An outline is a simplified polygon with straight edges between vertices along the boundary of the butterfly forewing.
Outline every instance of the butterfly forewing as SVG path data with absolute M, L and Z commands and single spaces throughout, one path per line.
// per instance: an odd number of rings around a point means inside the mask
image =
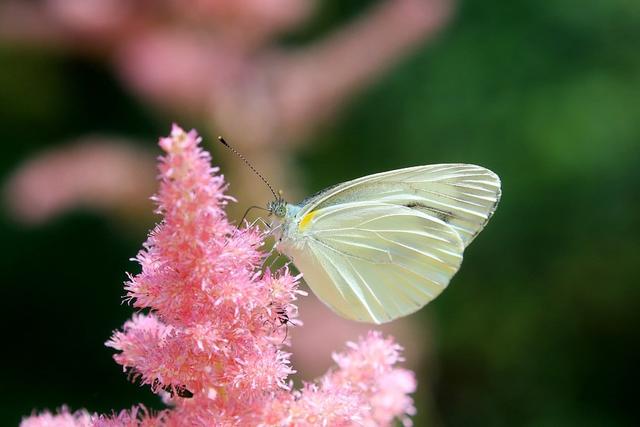
M 356 201 L 372 201 L 404 206 L 421 211 L 435 217 L 448 224 L 457 232 L 466 247 L 484 227 L 495 210 L 500 197 L 500 181 L 497 175 L 483 167 L 465 164 L 437 164 L 439 165 L 420 166 L 390 171 L 364 177 L 341 184 L 323 192 L 303 203 L 303 210 L 300 217 L 307 213 L 331 206 Z
M 442 220 L 431 214 L 404 206 L 370 201 L 352 201 L 324 207 L 316 210 L 312 220 L 300 229 L 305 243 L 302 248 L 287 251 L 311 288 L 318 297 L 340 315 L 355 320 L 377 323 L 383 323 L 416 311 L 437 296 L 447 285 L 460 266 L 464 246 L 459 234 Z

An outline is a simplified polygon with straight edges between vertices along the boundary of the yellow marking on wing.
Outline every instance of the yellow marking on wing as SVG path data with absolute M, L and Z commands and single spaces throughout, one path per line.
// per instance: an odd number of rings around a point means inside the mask
M 303 231 L 310 223 L 315 216 L 317 212 L 318 211 L 312 211 L 304 215 L 300 222 L 298 227 L 299 231 Z

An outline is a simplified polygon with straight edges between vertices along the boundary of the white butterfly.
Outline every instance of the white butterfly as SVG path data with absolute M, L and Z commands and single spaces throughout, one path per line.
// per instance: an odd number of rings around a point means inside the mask
M 269 210 L 276 218 L 277 249 L 291 259 L 315 294 L 336 313 L 348 319 L 381 324 L 417 311 L 440 294 L 460 267 L 463 251 L 483 228 L 495 210 L 500 197 L 500 180 L 496 174 L 479 166 L 463 164 L 440 164 L 406 168 L 367 176 L 329 188 L 297 205 L 289 204 L 279 197 L 268 205 Z

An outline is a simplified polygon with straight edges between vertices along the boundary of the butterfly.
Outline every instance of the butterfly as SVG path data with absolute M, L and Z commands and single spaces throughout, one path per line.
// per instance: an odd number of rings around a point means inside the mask
M 273 226 L 277 240 L 276 249 L 291 259 L 303 275 L 305 281 L 322 302 L 344 318 L 364 322 L 382 324 L 417 311 L 440 294 L 460 267 L 465 249 L 484 227 L 496 209 L 501 193 L 500 179 L 496 174 L 480 166 L 465 164 L 438 164 L 400 169 L 367 176 L 330 187 L 296 205 L 288 203 L 280 197 L 269 203 L 268 209 L 275 218 Z
M 246 159 L 219 137 L 219 141 L 241 158 L 265 183 L 275 196 L 266 208 L 274 219 L 270 227 L 276 238 L 276 249 L 291 259 L 317 297 L 339 315 L 352 320 L 380 324 L 414 313 L 438 296 L 447 286 L 461 265 L 464 250 L 485 226 L 495 211 L 501 195 L 501 182 L 496 174 L 484 167 L 468 164 L 440 164 L 412 167 L 375 174 L 342 183 L 324 190 L 298 204 L 287 203 Z

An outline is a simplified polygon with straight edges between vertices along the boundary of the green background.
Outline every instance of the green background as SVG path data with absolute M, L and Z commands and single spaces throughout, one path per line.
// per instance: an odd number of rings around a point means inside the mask
M 633 0 L 586 1 L 580 0 L 461 1 L 455 20 L 433 44 L 418 51 L 355 100 L 296 157 L 311 191 L 364 174 L 416 164 L 461 162 L 481 164 L 497 172 L 503 180 L 503 198 L 496 215 L 465 256 L 464 266 L 450 289 L 416 316 L 434 326 L 436 371 L 419 370 L 420 384 L 431 388 L 435 403 L 418 393 L 416 425 L 490 426 L 631 425 L 637 422 L 640 291 L 638 276 L 640 253 L 640 2 Z M 37 228 L 26 228 L 10 220 L 3 211 L 0 216 L 2 291 L 2 357 L 0 425 L 13 425 L 34 409 L 54 409 L 62 404 L 102 412 L 125 408 L 137 402 L 160 406 L 149 390 L 129 383 L 103 343 L 131 314 L 130 307 L 120 305 L 125 271 L 136 271 L 128 259 L 136 253 L 145 237 L 144 230 L 124 229 L 102 215 L 75 211 Z M 26 48 L 0 44 L 0 127 L 3 133 L 0 179 L 38 151 L 89 132 L 132 136 L 151 149 L 174 119 L 149 112 L 120 86 L 106 66 L 44 50 Z M 354 17 L 371 2 L 334 2 L 325 3 L 310 26 L 282 41 L 302 45 Z M 184 128 L 202 125 L 181 121 Z

